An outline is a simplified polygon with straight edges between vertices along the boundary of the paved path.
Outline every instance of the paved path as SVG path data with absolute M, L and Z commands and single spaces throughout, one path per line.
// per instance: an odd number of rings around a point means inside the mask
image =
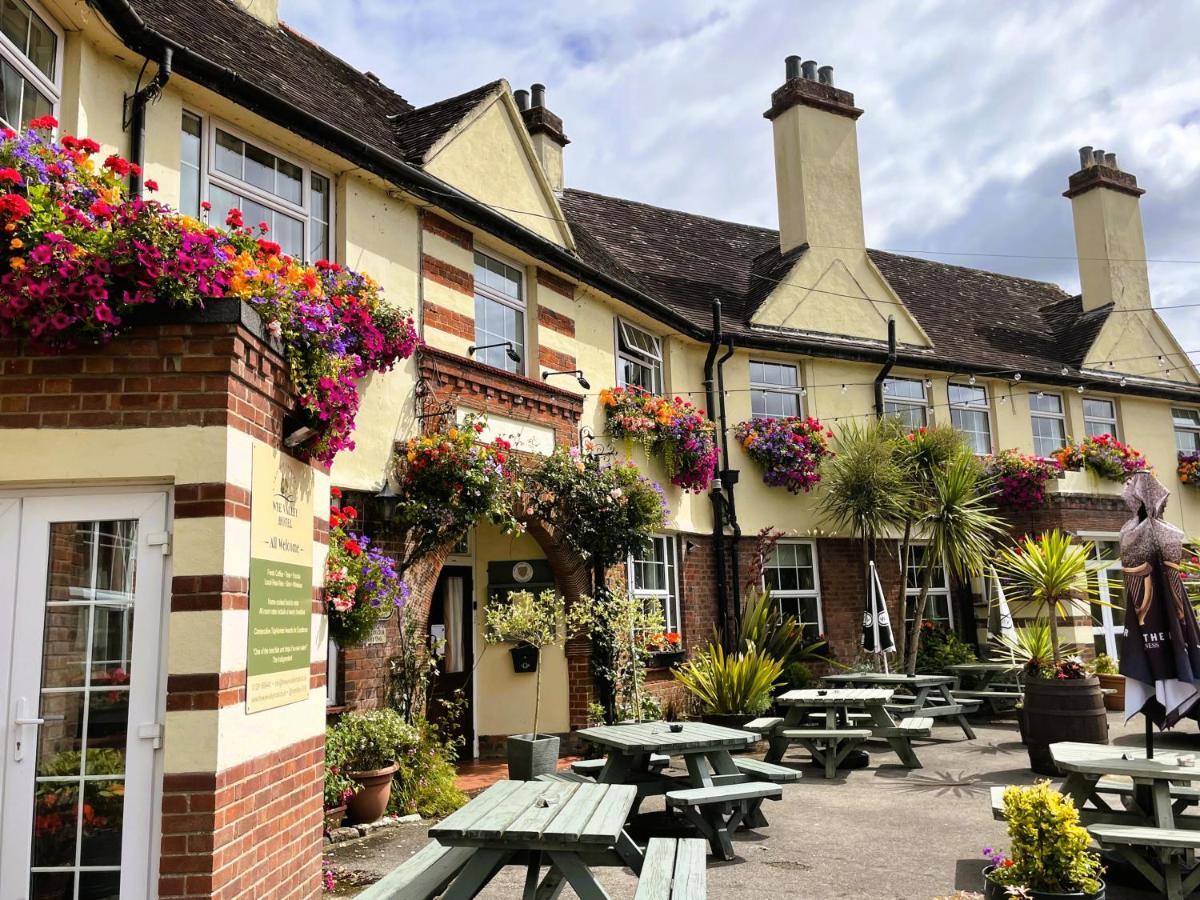
M 805 777 L 797 784 L 784 785 L 784 799 L 772 807 L 771 826 L 759 831 L 740 831 L 733 841 L 737 857 L 729 862 L 710 861 L 708 873 L 709 896 L 754 900 L 778 900 L 782 895 L 818 900 L 852 897 L 862 900 L 925 900 L 981 888 L 982 846 L 1007 847 L 1004 825 L 992 819 L 988 790 L 991 786 L 1035 781 L 1012 720 L 977 719 L 977 740 L 916 741 L 924 769 L 910 770 L 898 765 L 883 743 L 870 769 L 842 772 L 831 782 L 817 769 L 802 765 Z M 336 850 L 336 862 L 354 869 L 385 873 L 425 844 L 425 827 L 404 826 Z M 631 900 L 637 883 L 626 870 L 605 869 L 598 878 L 615 900 Z M 1177 747 L 1200 753 L 1200 735 L 1195 722 L 1186 722 L 1175 735 L 1161 735 L 1155 746 Z M 520 873 L 503 874 L 481 896 L 490 900 L 520 896 Z M 1125 730 L 1114 713 L 1109 716 L 1115 743 L 1141 746 L 1141 724 Z M 1109 900 L 1147 900 L 1157 895 L 1111 884 L 1108 893 Z M 898 852 L 911 847 L 919 835 L 928 835 L 918 862 Z M 652 797 L 642 807 L 646 812 L 661 810 L 662 799 Z

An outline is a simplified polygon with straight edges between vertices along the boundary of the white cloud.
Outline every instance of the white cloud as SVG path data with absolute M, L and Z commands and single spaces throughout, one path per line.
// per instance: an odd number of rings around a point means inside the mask
M 328 2 L 281 0 L 285 20 L 420 105 L 504 76 L 517 88 L 541 80 L 572 141 L 565 158 L 569 185 L 771 227 L 776 221 L 770 124 L 760 116 L 783 76 L 783 57 L 795 52 L 835 66 L 838 84 L 854 92 L 860 108 L 859 139 L 868 241 L 876 247 L 1004 254 L 1010 256 L 946 256 L 947 261 L 1056 281 L 1071 291 L 1078 288 L 1069 205 L 1060 195 L 1083 143 L 1115 151 L 1148 191 L 1142 202 L 1149 258 L 1200 260 L 1200 51 L 1200 4 L 1133 4 L 1117 0 L 1079 5 L 1014 2 L 1002 4 L 890 0 L 720 3 L 665 0 L 656 3 L 481 0 L 472 3 L 359 0 L 332 17 Z M 1157 304 L 1200 303 L 1200 264 L 1151 263 L 1152 286 Z M 1186 349 L 1200 348 L 1200 307 L 1163 312 Z

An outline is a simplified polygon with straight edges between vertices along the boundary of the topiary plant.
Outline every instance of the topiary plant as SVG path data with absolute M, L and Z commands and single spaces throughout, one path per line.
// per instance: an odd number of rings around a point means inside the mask
M 987 875 L 990 880 L 1005 887 L 1064 894 L 1075 893 L 1093 894 L 1101 889 L 1103 868 L 1098 856 L 1089 849 L 1091 839 L 1086 829 L 1079 824 L 1079 814 L 1072 800 L 1052 787 L 1049 781 L 1041 781 L 1031 786 L 1010 786 L 1004 791 L 1003 800 L 1011 847 L 1009 855 L 994 851 L 984 851 L 994 864 Z

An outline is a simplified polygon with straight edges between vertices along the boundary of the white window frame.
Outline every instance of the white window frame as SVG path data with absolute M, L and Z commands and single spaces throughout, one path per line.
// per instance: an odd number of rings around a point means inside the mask
M 1065 396 L 1059 392 L 1040 391 L 1031 394 L 1030 410 L 1031 424 L 1031 435 L 1033 439 L 1035 456 L 1048 457 L 1054 452 L 1069 443 L 1069 430 L 1067 426 L 1067 406 Z M 1037 445 L 1038 436 L 1032 427 L 1033 420 L 1040 419 L 1056 420 L 1062 423 L 1062 444 L 1049 453 L 1041 453 Z M 1039 393 L 1042 398 L 1051 397 L 1057 397 L 1059 401 L 1060 413 L 1055 413 L 1039 410 L 1034 408 L 1032 401 Z
M 1099 433 L 1106 433 L 1115 439 L 1120 440 L 1118 403 L 1115 398 L 1090 396 L 1084 395 L 1082 406 L 1085 436 L 1093 436 L 1087 427 L 1091 424 L 1102 424 L 1108 427 L 1107 431 Z M 1112 412 L 1111 418 L 1098 418 L 1094 416 L 1088 416 L 1088 402 L 1106 403 L 1110 405 Z
M 949 381 L 947 387 L 947 398 L 950 414 L 951 425 L 962 434 L 968 434 L 955 421 L 955 412 L 983 413 L 986 425 L 987 443 L 987 448 L 982 450 L 975 448 L 976 455 L 987 455 L 993 451 L 994 445 L 989 392 L 986 385 L 957 381 Z M 965 402 L 954 402 L 953 393 L 955 387 L 981 391 L 983 396 L 982 402 L 971 401 Z
M 478 278 L 473 277 L 474 294 L 521 313 L 522 318 L 520 342 L 513 341 L 516 351 L 520 357 L 520 362 L 511 364 L 517 369 L 509 369 L 508 365 L 512 361 L 506 356 L 502 357 L 503 366 L 497 367 L 515 374 L 524 375 L 532 370 L 529 358 L 531 319 L 528 298 L 527 272 L 524 267 L 512 259 L 488 247 L 476 245 L 472 255 L 472 273 L 474 277 L 475 254 L 488 258 L 518 273 L 520 279 L 519 286 L 519 299 L 515 299 L 501 292 L 480 283 Z M 495 342 L 490 339 L 484 343 L 476 330 L 475 340 L 477 346 Z
M 664 551 L 664 562 L 666 570 L 666 589 L 654 589 L 640 588 L 636 587 L 636 562 L 660 564 L 658 560 L 646 559 L 646 550 L 640 551 L 641 555 L 631 554 L 627 559 L 627 580 L 630 592 L 634 596 L 644 601 L 654 600 L 662 604 L 664 611 L 664 633 L 675 632 L 682 635 L 679 570 L 679 555 L 675 534 L 654 534 L 649 537 L 647 548 L 661 546 Z
M 1177 451 L 1191 453 L 1200 452 L 1200 411 L 1192 407 L 1171 407 L 1172 422 Z M 1196 424 L 1192 425 L 1180 425 L 1176 412 L 1192 413 L 1197 415 Z M 1180 446 L 1180 434 L 1194 435 L 1195 449 L 1185 449 Z
M 338 692 L 341 669 L 339 664 L 341 655 L 340 648 L 331 636 L 327 641 L 326 680 L 326 708 L 338 706 Z
M 198 118 L 201 124 L 201 162 L 200 197 L 201 203 L 210 202 L 210 189 L 213 185 L 302 221 L 303 249 L 300 260 L 311 263 L 317 261 L 308 259 L 311 245 L 312 209 L 311 175 L 316 174 L 326 179 L 329 185 L 328 234 L 328 261 L 337 262 L 336 217 L 336 179 L 332 173 L 281 150 L 270 142 L 244 131 L 217 117 L 200 112 L 188 105 L 181 109 L 180 130 L 182 134 L 182 115 L 188 114 Z M 216 133 L 218 129 L 302 169 L 302 199 L 299 205 L 227 174 L 216 168 Z M 212 211 L 206 211 L 201 206 L 201 220 L 208 222 Z M 223 225 L 225 220 L 221 218 L 210 224 Z M 269 232 L 265 238 L 274 241 L 274 236 Z M 246 221 L 251 228 L 258 223 Z
M 920 427 L 926 427 L 930 424 L 928 391 L 924 378 L 909 376 L 889 376 L 883 382 L 884 410 L 884 416 L 900 416 L 899 408 L 920 410 L 922 422 L 909 426 L 914 429 Z M 920 387 L 922 397 L 918 399 L 889 395 L 889 385 L 901 382 L 914 383 Z
M 1105 647 L 1104 652 L 1114 660 L 1119 660 L 1119 652 L 1124 625 L 1113 622 L 1113 606 L 1088 603 L 1088 614 L 1092 619 L 1093 645 L 1097 636 L 1103 636 Z M 1109 567 L 1103 570 L 1089 571 L 1088 576 L 1089 581 L 1095 579 L 1096 595 L 1103 604 L 1113 604 L 1107 573 L 1116 573 L 1118 583 L 1123 579 L 1119 550 Z M 1101 548 L 1101 542 L 1119 544 L 1120 535 L 1116 533 L 1096 532 L 1091 533 L 1081 532 L 1078 536 L 1080 540 L 1091 542 L 1093 546 L 1092 563 L 1097 562 L 1104 558 Z M 1097 621 L 1096 608 L 1099 612 L 1099 621 Z M 1124 603 L 1117 604 L 1123 609 Z
M 38 0 L 23 0 L 34 14 L 54 33 L 56 39 L 54 67 L 54 79 L 49 78 L 4 34 L 0 32 L 0 54 L 25 78 L 50 101 L 52 115 L 59 117 L 62 91 L 61 87 L 64 55 L 65 31 L 57 21 Z M 21 122 L 7 123 L 15 130 L 20 130 Z
M 776 543 L 776 552 L 779 545 L 805 545 L 810 548 L 814 588 L 789 590 L 771 589 L 771 598 L 776 604 L 777 611 L 782 615 L 783 609 L 780 600 L 815 600 L 817 634 L 825 634 L 818 548 L 816 541 L 783 539 Z M 767 590 L 766 575 L 766 568 L 782 568 L 771 564 L 775 557 L 774 552 L 772 558 L 763 561 L 763 573 L 761 581 L 763 589 Z M 801 621 L 801 625 L 814 624 Z
M 762 359 L 750 359 L 749 364 L 751 374 L 755 365 L 773 366 L 791 369 L 795 374 L 796 385 L 792 386 L 770 384 L 763 382 L 755 382 L 752 377 L 750 381 L 751 395 L 752 417 L 757 418 L 785 418 L 787 414 L 778 415 L 764 412 L 760 413 L 753 410 L 756 397 L 760 393 L 795 397 L 796 411 L 793 415 L 799 417 L 804 417 L 804 390 L 799 366 L 793 363 Z
M 947 615 L 945 624 L 953 631 L 955 627 L 955 620 L 951 581 L 948 570 L 943 562 L 941 568 L 944 580 L 942 584 L 933 583 L 927 596 L 925 620 L 940 622 L 928 616 L 931 601 L 936 597 L 944 598 Z M 912 622 L 915 617 L 915 603 L 920 595 L 920 580 L 915 587 L 909 585 L 909 573 L 913 569 L 912 560 L 913 552 L 919 548 L 927 552 L 928 544 L 922 541 L 914 541 L 909 544 L 908 551 L 909 556 L 905 563 L 905 582 L 906 608 L 910 615 L 906 616 L 906 624 Z M 916 571 L 920 574 L 924 566 Z
M 618 316 L 614 322 L 614 343 L 616 362 L 616 384 L 620 387 L 627 387 L 631 384 L 626 380 L 624 362 L 650 368 L 654 384 L 644 389 L 654 394 L 661 394 L 664 390 L 664 368 L 663 339 L 641 327 L 633 324 Z M 649 338 L 656 348 L 657 356 L 622 338 L 631 331 Z M 622 348 L 624 342 L 629 349 Z

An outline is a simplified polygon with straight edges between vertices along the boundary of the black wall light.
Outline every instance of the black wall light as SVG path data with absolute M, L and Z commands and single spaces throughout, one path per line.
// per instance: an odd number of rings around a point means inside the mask
M 590 388 L 590 384 L 584 376 L 582 370 L 549 371 L 543 372 L 541 377 L 545 382 L 550 376 L 563 375 L 571 375 L 575 376 L 580 386 L 586 390 Z
M 516 351 L 513 342 L 509 341 L 505 341 L 481 346 L 472 345 L 467 348 L 468 355 L 474 356 L 478 351 L 500 347 L 504 347 L 506 354 L 511 361 L 519 364 L 521 361 L 521 357 Z

